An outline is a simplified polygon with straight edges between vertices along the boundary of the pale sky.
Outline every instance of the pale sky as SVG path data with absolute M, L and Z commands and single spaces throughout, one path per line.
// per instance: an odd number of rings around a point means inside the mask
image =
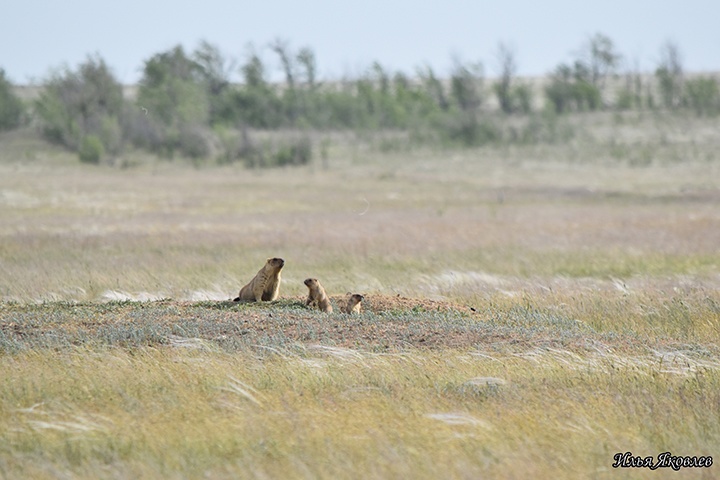
M 193 2 L 178 0 L 124 0 L 116 3 L 97 0 L 0 0 L 0 64 L 11 81 L 20 85 L 44 79 L 52 69 L 64 66 L 75 68 L 91 54 L 99 54 L 112 69 L 120 83 L 134 83 L 140 78 L 143 61 L 180 43 L 189 53 L 204 39 L 219 47 L 223 54 L 242 63 L 249 44 L 255 45 L 275 79 L 281 78 L 279 64 L 266 45 L 277 38 L 285 40 L 293 50 L 308 46 L 316 55 L 320 79 L 337 79 L 345 75 L 358 76 L 376 60 L 388 70 L 413 74 L 419 66 L 430 65 L 441 75 L 449 72 L 454 56 L 464 62 L 482 62 L 488 77 L 498 73 L 496 54 L 500 41 L 513 47 L 519 75 L 544 75 L 562 62 L 568 62 L 593 33 L 605 33 L 631 64 L 651 73 L 657 64 L 661 45 L 669 40 L 679 46 L 685 70 L 699 72 L 720 71 L 720 0 L 608 0 L 587 2 L 579 0 L 443 0 L 439 1 L 407 0 L 262 0 L 246 1 L 208 0 Z

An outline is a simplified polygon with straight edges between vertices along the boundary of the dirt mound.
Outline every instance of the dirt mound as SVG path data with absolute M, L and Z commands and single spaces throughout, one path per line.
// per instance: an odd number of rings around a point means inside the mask
M 375 313 L 411 311 L 412 312 L 447 312 L 451 311 L 458 312 L 472 312 L 469 307 L 445 301 L 403 297 L 399 295 L 393 296 L 378 294 L 371 294 L 366 295 L 362 303 L 362 310 Z M 339 306 L 344 305 L 347 301 L 347 295 L 337 295 L 331 296 L 331 300 Z
M 338 313 L 326 314 L 305 306 L 303 297 L 282 298 L 275 302 L 247 303 L 227 301 L 180 302 L 172 300 L 145 302 L 119 302 L 71 304 L 61 302 L 38 305 L 7 305 L 0 309 L 0 336 L 8 348 L 17 349 L 24 345 L 52 347 L 93 343 L 129 346 L 182 343 L 191 340 L 208 340 L 230 350 L 261 346 L 284 347 L 296 344 L 337 346 L 373 350 L 403 349 L 409 346 L 426 347 L 466 347 L 487 341 L 487 333 L 478 328 L 481 317 L 468 307 L 441 301 L 372 294 L 365 296 L 362 314 L 352 315 Z M 346 301 L 345 295 L 331 297 L 338 307 Z

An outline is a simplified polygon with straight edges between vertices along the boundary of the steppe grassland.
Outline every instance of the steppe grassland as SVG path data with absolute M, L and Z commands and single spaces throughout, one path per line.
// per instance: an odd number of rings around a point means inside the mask
M 338 349 L 317 347 L 258 358 L 248 352 L 233 354 L 188 348 L 30 351 L 0 358 L 5 375 L 1 383 L 3 447 L 0 466 L 8 477 L 146 478 L 157 477 L 356 478 L 360 477 L 469 478 L 488 475 L 494 478 L 576 478 L 583 477 L 610 478 L 619 473 L 610 467 L 614 454 L 625 450 L 648 456 L 665 451 L 681 454 L 711 455 L 716 452 L 719 429 L 715 418 L 720 383 L 716 364 L 688 363 L 686 357 L 662 359 L 645 356 L 538 349 L 514 354 L 477 350 L 410 351 L 381 355 Z M 663 473 L 633 471 L 638 476 Z
M 22 162 L 3 149 L 1 184 L 2 323 L 50 323 L 67 316 L 75 301 L 87 302 L 77 320 L 79 345 L 50 349 L 32 345 L 2 354 L 0 389 L 0 472 L 9 477 L 191 477 L 373 477 L 614 478 L 621 473 L 611 468 L 614 453 L 712 455 L 720 446 L 718 345 L 720 341 L 718 169 L 716 121 L 589 117 L 574 120 L 591 123 L 593 135 L 561 145 L 490 147 L 474 151 L 376 151 L 340 144 L 331 149 L 330 168 L 251 172 L 238 168 L 200 168 L 159 162 L 123 170 L 85 167 L 52 150 L 21 148 Z M 317 275 L 331 294 L 349 291 L 450 299 L 477 309 L 474 317 L 419 311 L 366 314 L 359 321 L 373 323 L 411 322 L 418 330 L 442 334 L 448 328 L 481 322 L 488 339 L 470 349 L 409 347 L 384 353 L 313 343 L 286 344 L 271 336 L 256 347 L 224 350 L 219 342 L 180 333 L 148 346 L 109 346 L 81 330 L 106 319 L 101 301 L 133 299 L 221 300 L 232 297 L 270 255 L 287 259 L 282 296 L 304 295 L 303 278 Z M 127 316 L 130 331 L 150 323 L 159 306 L 137 302 L 138 316 Z M 287 322 L 315 315 L 280 305 L 259 310 Z M 716 475 L 715 468 L 680 472 L 633 470 L 635 477 Z M 46 302 L 31 314 L 22 314 L 22 303 Z M 197 310 L 179 308 L 178 316 L 197 316 Z M 328 328 L 345 320 L 328 318 Z
M 493 291 L 492 281 L 589 277 L 599 279 L 691 274 L 713 279 L 717 271 L 717 191 L 720 167 L 714 160 L 718 139 L 705 133 L 714 123 L 709 119 L 687 132 L 683 122 L 650 118 L 641 120 L 579 119 L 575 122 L 594 122 L 579 131 L 594 131 L 597 138 L 579 138 L 562 145 L 492 147 L 471 151 L 403 151 L 386 154 L 340 145 L 330 152 L 330 170 L 319 168 L 254 172 L 235 167 L 195 169 L 161 162 L 124 170 L 78 166 L 74 158 L 32 147 L 9 149 L 1 164 L 3 261 L 2 299 L 23 301 L 175 298 L 180 299 L 229 299 L 268 256 L 282 255 L 288 261 L 283 289 L 286 294 L 303 294 L 302 280 L 308 276 L 321 277 L 330 292 L 379 291 L 418 295 L 438 294 L 452 297 L 454 293 L 432 279 L 453 272 L 483 273 Z M 651 154 L 651 165 L 635 166 L 634 159 Z M 462 295 L 488 289 L 475 285 Z

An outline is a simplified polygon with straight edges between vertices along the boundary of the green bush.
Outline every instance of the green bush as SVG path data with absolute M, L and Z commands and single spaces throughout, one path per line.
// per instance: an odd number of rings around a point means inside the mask
M 629 110 L 636 106 L 640 106 L 637 97 L 633 91 L 628 88 L 624 87 L 617 92 L 615 103 L 615 108 L 618 110 Z
M 720 110 L 720 92 L 717 81 L 711 77 L 700 77 L 686 80 L 685 84 L 686 104 L 694 110 L 699 116 L 717 114 Z
M 460 113 L 451 114 L 445 115 L 438 127 L 440 132 L 441 136 L 453 144 L 469 147 L 480 146 L 489 143 L 501 140 L 502 136 L 502 132 L 500 128 L 490 120 L 484 119 L 480 120 L 476 114 L 472 113 Z
M 312 142 L 307 136 L 295 139 L 287 140 L 282 140 L 275 143 L 268 141 L 261 146 L 256 146 L 245 138 L 243 147 L 240 154 L 248 168 L 267 168 L 289 166 L 301 166 L 309 164 L 312 159 Z
M 19 126 L 22 122 L 24 114 L 24 107 L 21 100 L 13 93 L 11 84 L 7 79 L 4 70 L 0 68 L 0 131 L 13 129 Z
M 66 103 L 62 101 L 59 92 L 54 91 L 51 87 L 46 87 L 47 89 L 36 103 L 35 110 L 40 118 L 40 130 L 42 134 L 48 141 L 64 145 L 74 150 L 78 148 L 77 141 L 80 135 L 79 127 L 74 115 Z
M 603 93 L 608 78 L 614 75 L 622 57 L 616 50 L 613 41 L 604 34 L 596 33 L 582 46 L 571 64 L 559 64 L 551 75 L 551 80 L 545 91 L 548 100 L 557 113 L 564 113 L 572 111 L 595 111 L 603 108 Z
M 95 135 L 88 135 L 83 138 L 78 154 L 81 162 L 91 164 L 99 164 L 105 152 L 103 144 L 99 137 Z
M 117 117 L 103 116 L 100 120 L 97 136 L 99 137 L 106 151 L 111 154 L 116 155 L 122 150 L 123 142 L 123 134 Z
M 233 163 L 239 158 L 242 146 L 242 140 L 247 137 L 247 132 L 229 128 L 221 124 L 216 124 L 213 128 L 213 133 L 219 145 L 219 150 L 216 156 L 216 162 L 221 165 Z
M 511 99 L 511 104 L 514 112 L 525 114 L 531 113 L 533 99 L 532 90 L 530 86 L 523 84 L 519 84 L 511 87 L 510 97 Z
M 569 120 L 562 120 L 553 109 L 546 109 L 538 114 L 533 114 L 528 117 L 526 122 L 519 130 L 515 132 L 515 140 L 524 144 L 532 144 L 545 143 L 550 144 L 566 142 L 573 138 L 575 132 Z
M 589 73 L 582 64 L 576 63 L 573 68 L 567 65 L 560 65 L 552 75 L 550 83 L 545 89 L 546 96 L 554 110 L 558 113 L 566 113 L 572 111 L 594 111 L 602 107 L 602 101 L 599 88 L 590 81 Z
M 89 57 L 87 61 L 79 66 L 76 71 L 66 69 L 51 76 L 45 83 L 43 93 L 34 104 L 39 118 L 42 133 L 48 140 L 62 144 L 75 151 L 79 151 L 85 138 L 90 135 L 107 140 L 108 147 L 114 152 L 119 151 L 122 143 L 122 136 L 119 130 L 124 104 L 121 85 L 116 80 L 103 60 L 97 57 Z
M 305 165 L 309 164 L 312 159 L 312 147 L 311 142 L 308 137 L 303 137 L 292 142 L 288 145 L 283 146 L 276 155 L 276 161 L 279 166 L 284 166 L 288 165 L 297 166 Z
M 206 132 L 204 127 L 200 125 L 196 125 L 192 126 L 184 126 L 180 129 L 180 133 L 178 139 L 178 147 L 181 153 L 186 156 L 193 159 L 198 159 L 207 157 L 210 152 L 210 148 L 208 141 L 209 132 Z
M 504 113 L 519 113 L 526 114 L 531 112 L 532 108 L 532 92 L 529 86 L 523 84 L 513 85 L 506 85 L 501 82 L 495 82 L 493 87 L 501 109 Z

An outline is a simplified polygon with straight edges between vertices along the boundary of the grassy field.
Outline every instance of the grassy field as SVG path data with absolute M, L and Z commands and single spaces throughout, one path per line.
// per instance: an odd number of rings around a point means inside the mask
M 336 136 L 330 141 L 326 169 L 319 160 L 311 167 L 262 171 L 156 160 L 128 152 L 118 163 L 124 168 L 81 166 L 71 154 L 47 146 L 28 130 L 0 134 L 0 441 L 0 478 L 717 478 L 718 468 L 612 468 L 615 454 L 718 456 L 720 439 L 720 143 L 717 120 L 634 113 L 582 115 L 564 120 L 575 135 L 562 144 L 494 145 L 474 150 L 407 149 L 402 141 L 357 142 Z M 280 301 L 263 305 L 228 303 L 271 255 L 286 259 Z M 338 309 L 348 291 L 367 295 L 362 315 L 324 314 L 303 307 L 303 279 L 319 277 Z

